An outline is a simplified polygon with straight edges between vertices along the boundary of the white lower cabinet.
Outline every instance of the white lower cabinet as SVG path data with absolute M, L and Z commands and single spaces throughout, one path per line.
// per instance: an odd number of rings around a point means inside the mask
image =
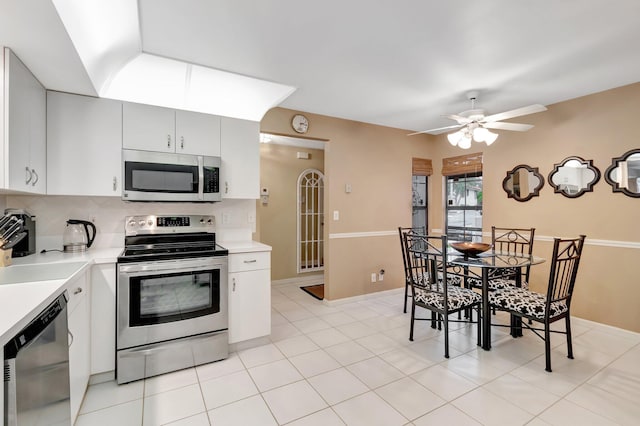
M 229 255 L 229 344 L 269 335 L 271 331 L 271 293 L 270 270 L 270 251 L 258 252 L 236 253 Z
M 68 309 L 69 351 L 70 393 L 71 419 L 73 424 L 77 417 L 89 380 L 91 365 L 90 346 L 91 340 L 90 331 L 90 302 L 88 276 L 86 272 L 72 281 L 67 287 L 69 296 Z
M 116 316 L 116 263 L 94 265 L 91 270 L 91 374 L 99 374 L 115 370 L 115 338 Z

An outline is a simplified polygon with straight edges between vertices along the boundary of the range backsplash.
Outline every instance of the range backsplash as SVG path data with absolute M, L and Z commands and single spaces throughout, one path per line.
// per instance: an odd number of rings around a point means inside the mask
M 136 215 L 161 214 L 165 215 L 198 214 L 214 215 L 216 222 L 216 230 L 219 241 L 230 240 L 250 240 L 255 229 L 256 200 L 225 200 L 215 204 L 179 203 L 145 203 L 127 202 L 111 197 L 40 196 L 8 195 L 3 199 L 5 208 L 25 209 L 36 216 L 36 250 L 62 248 L 62 237 L 67 219 L 79 219 L 92 221 L 98 230 L 93 248 L 123 247 L 124 237 L 124 216 Z

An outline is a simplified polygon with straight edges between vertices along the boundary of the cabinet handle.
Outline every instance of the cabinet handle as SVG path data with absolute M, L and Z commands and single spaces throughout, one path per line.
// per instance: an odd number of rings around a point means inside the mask
M 169 133 L 167 136 L 167 147 L 170 148 L 171 146 L 171 136 Z
M 233 283 L 233 286 L 232 291 L 235 292 L 236 286 L 236 279 L 234 278 L 232 279 Z
M 36 171 L 34 170 L 36 169 L 32 169 L 32 173 L 35 175 L 35 179 L 32 183 L 32 186 L 35 186 L 39 179 L 39 177 Z
M 251 259 L 253 260 L 246 260 L 243 262 L 247 264 L 251 263 L 255 263 L 258 261 L 255 259 Z
M 80 293 L 84 290 L 80 287 L 76 289 L 75 289 L 73 293 L 75 295 Z
M 117 177 L 114 176 L 113 179 L 113 191 L 116 191 L 117 189 Z
M 71 331 L 69 330 L 68 329 L 68 334 L 70 338 L 70 340 L 68 346 L 69 347 L 71 347 L 73 343 L 74 339 L 74 337 Z
M 29 184 L 31 181 L 33 177 L 31 170 L 28 166 L 24 169 L 26 170 L 25 184 Z
M 185 137 L 181 136 L 181 149 L 184 149 L 184 138 Z
M 228 194 L 229 189 L 228 182 L 229 181 L 225 181 L 225 194 Z

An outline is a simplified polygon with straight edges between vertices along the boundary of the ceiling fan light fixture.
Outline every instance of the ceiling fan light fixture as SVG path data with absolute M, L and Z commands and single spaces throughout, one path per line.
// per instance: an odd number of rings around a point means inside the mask
M 489 146 L 497 139 L 498 135 L 497 133 L 492 132 L 487 129 L 485 129 L 486 131 L 486 133 L 484 141 L 485 142 L 487 146 Z
M 477 142 L 485 142 L 487 137 L 487 135 L 489 132 L 489 130 L 483 127 L 477 126 L 473 131 L 473 140 Z
M 448 133 L 447 138 L 450 144 L 454 146 L 457 146 L 459 142 L 462 138 L 463 136 L 463 132 L 461 131 L 457 131 L 449 134 Z
M 470 135 L 469 134 L 465 134 L 460 140 L 458 143 L 458 146 L 463 149 L 469 149 L 471 146 L 471 141 L 472 139 Z

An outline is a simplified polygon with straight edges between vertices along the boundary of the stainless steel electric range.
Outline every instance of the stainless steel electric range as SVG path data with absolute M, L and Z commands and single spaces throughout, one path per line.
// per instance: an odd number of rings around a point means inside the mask
M 228 251 L 216 243 L 214 217 L 197 215 L 167 216 L 129 216 L 125 220 L 125 248 L 118 260 L 118 270 L 116 294 L 117 317 L 116 349 L 116 377 L 119 384 L 223 359 L 228 356 L 228 302 L 227 275 Z

